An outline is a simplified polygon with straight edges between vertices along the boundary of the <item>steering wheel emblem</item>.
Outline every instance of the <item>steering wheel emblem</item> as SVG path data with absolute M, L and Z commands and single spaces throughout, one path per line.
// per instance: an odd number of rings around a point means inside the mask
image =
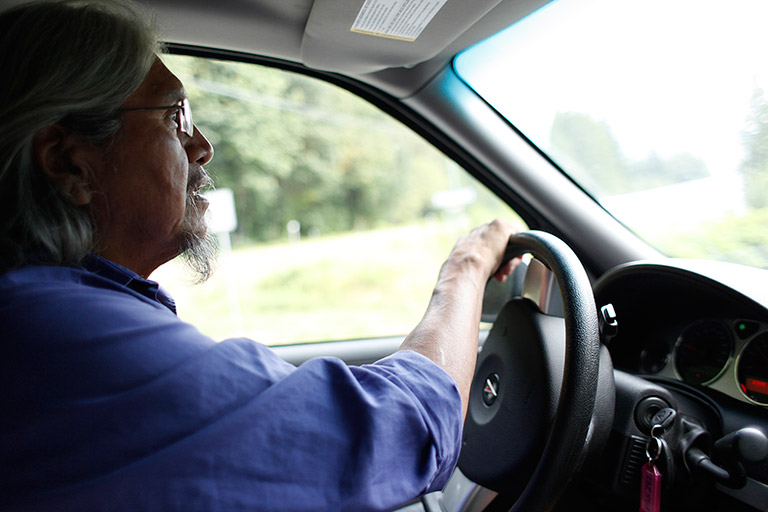
M 488 406 L 491 406 L 496 400 L 498 396 L 499 376 L 497 373 L 493 373 L 486 378 L 486 379 L 482 394 L 484 403 Z

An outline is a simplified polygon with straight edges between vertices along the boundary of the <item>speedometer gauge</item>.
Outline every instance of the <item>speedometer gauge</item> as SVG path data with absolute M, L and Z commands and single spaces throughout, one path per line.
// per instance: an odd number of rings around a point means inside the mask
M 763 333 L 749 342 L 740 355 L 737 368 L 737 378 L 740 389 L 749 399 L 760 404 L 768 405 L 768 333 Z
M 727 326 L 722 322 L 710 320 L 706 320 L 690 325 L 679 337 L 674 348 L 675 368 L 681 379 L 692 384 L 708 384 L 718 377 L 725 368 L 732 353 L 732 336 Z

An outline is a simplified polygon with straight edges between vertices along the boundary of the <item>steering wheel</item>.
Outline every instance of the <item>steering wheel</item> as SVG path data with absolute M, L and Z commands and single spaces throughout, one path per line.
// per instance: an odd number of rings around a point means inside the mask
M 601 358 L 598 314 L 590 282 L 578 258 L 566 244 L 553 235 L 538 230 L 516 234 L 510 241 L 505 261 L 529 252 L 536 258 L 528 266 L 523 295 L 508 302 L 500 312 L 478 357 L 475 376 L 472 384 L 459 468 L 471 481 L 499 493 L 486 510 L 551 510 L 586 457 L 591 436 L 604 437 L 606 423 L 609 429 L 613 411 L 612 366 L 608 382 L 598 387 Z M 554 275 L 560 291 L 564 318 L 544 314 L 541 310 L 547 275 Z M 606 397 L 595 411 L 598 392 Z M 597 426 L 593 420 L 593 412 L 601 423 Z

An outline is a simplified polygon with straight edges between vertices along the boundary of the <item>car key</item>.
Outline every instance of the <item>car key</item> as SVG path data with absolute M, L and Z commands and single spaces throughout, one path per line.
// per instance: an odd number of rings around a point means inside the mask
M 659 431 L 661 432 L 660 437 L 667 432 L 674 422 L 677 415 L 676 410 L 670 407 L 666 407 L 655 413 L 651 420 L 650 424 Z
M 670 409 L 666 409 L 656 414 L 653 419 L 660 422 L 654 424 L 651 430 L 651 435 L 646 445 L 646 455 L 649 461 L 641 468 L 641 481 L 640 512 L 660 512 L 661 483 L 662 475 L 655 461 L 659 459 L 666 448 L 666 444 L 662 437 L 666 429 L 674 420 L 674 410 Z M 664 413 L 664 411 L 672 411 L 672 413 Z

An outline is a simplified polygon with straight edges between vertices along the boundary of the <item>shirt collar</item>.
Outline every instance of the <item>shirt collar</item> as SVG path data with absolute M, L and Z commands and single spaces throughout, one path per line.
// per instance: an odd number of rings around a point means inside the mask
M 173 299 L 157 282 L 143 278 L 129 269 L 95 254 L 89 254 L 82 260 L 82 266 L 87 270 L 128 288 L 150 299 L 160 303 L 176 314 L 176 307 Z

